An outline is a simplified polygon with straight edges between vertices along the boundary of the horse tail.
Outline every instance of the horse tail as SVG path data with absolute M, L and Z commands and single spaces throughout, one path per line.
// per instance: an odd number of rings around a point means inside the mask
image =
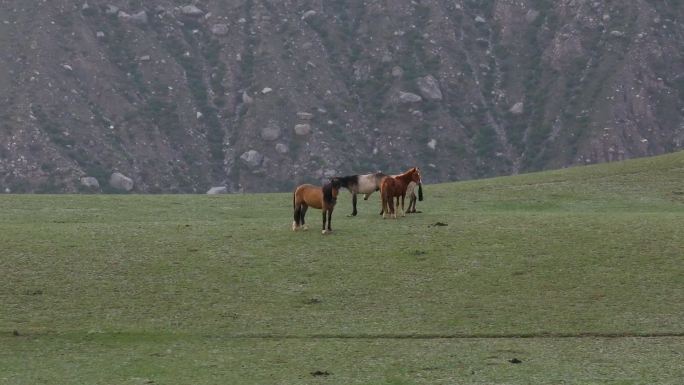
M 386 212 L 385 208 L 386 198 L 385 199 L 386 190 L 385 181 L 381 180 L 379 184 L 379 188 L 381 200 L 381 211 L 380 213 L 381 215 Z
M 298 208 L 297 201 L 297 192 L 296 190 L 293 194 L 293 200 L 294 220 L 294 224 L 299 227 L 300 221 L 301 204 Z
M 418 197 L 419 201 L 423 201 L 423 200 L 422 183 L 419 183 L 418 186 Z
M 327 205 L 334 205 L 336 200 L 333 196 L 333 188 L 332 183 L 327 183 L 322 186 L 323 197 L 324 203 Z
M 390 205 L 393 198 L 391 191 L 391 181 L 388 179 L 392 177 L 386 177 L 381 180 L 380 186 L 380 190 L 382 210 L 380 214 L 384 213 L 389 214 Z

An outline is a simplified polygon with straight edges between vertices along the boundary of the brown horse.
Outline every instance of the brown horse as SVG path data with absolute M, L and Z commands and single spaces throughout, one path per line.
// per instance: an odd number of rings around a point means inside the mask
M 311 207 L 322 210 L 322 216 L 323 220 L 322 233 L 325 234 L 332 231 L 331 226 L 331 218 L 340 186 L 340 182 L 337 178 L 333 178 L 321 187 L 309 184 L 305 184 L 298 186 L 293 195 L 294 221 L 292 225 L 292 230 L 295 231 L 301 228 L 306 230 L 305 219 L 305 215 L 308 207 Z M 327 220 L 327 230 L 326 227 L 326 218 Z
M 409 183 L 414 182 L 420 185 L 422 184 L 420 171 L 417 167 L 413 167 L 406 172 L 393 177 L 389 176 L 382 180 L 380 191 L 381 192 L 382 208 L 381 214 L 385 217 L 385 214 L 389 214 L 391 217 L 396 218 L 394 199 L 396 197 L 401 199 L 401 203 L 402 215 L 405 215 L 404 208 L 404 203 L 407 187 Z

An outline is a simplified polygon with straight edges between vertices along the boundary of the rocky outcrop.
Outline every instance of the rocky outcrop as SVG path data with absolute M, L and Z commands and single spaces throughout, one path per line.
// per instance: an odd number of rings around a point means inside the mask
M 0 1 L 0 14 L 7 33 L 0 61 L 0 192 L 91 192 L 79 179 L 86 175 L 99 179 L 101 191 L 111 192 L 110 170 L 120 170 L 136 183 L 131 192 L 205 192 L 209 186 L 226 186 L 229 191 L 285 191 L 300 183 L 333 171 L 345 174 L 382 170 L 394 174 L 399 164 L 426 165 L 425 182 L 459 180 L 654 155 L 684 148 L 684 57 L 680 39 L 684 32 L 681 2 L 580 0 L 555 1 L 509 0 L 475 1 L 397 0 L 385 7 L 374 1 L 300 3 L 269 1 L 174 1 L 162 0 L 128 1 L 87 0 L 83 1 Z

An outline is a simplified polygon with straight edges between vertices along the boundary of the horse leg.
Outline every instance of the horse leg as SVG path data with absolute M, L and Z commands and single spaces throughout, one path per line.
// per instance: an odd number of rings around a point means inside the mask
M 416 211 L 415 207 L 416 203 L 416 198 L 415 194 L 411 194 L 409 198 L 409 205 L 407 211 L 409 213 L 415 213 Z
M 326 217 L 327 211 L 325 207 L 326 206 L 324 206 L 321 211 L 322 211 L 322 234 L 326 234 Z
M 380 215 L 382 215 L 383 219 L 385 219 L 387 214 L 389 214 L 387 207 L 388 207 L 387 202 L 387 198 L 385 192 L 381 192 L 381 208 Z
M 356 216 L 357 214 L 357 193 L 353 192 L 352 195 L 352 199 L 353 209 L 352 216 Z
M 301 210 L 300 219 L 300 223 L 303 230 L 308 230 L 308 227 L 305 223 L 305 216 L 309 205 L 303 204 Z
M 332 232 L 331 224 L 332 220 L 332 212 L 333 214 L 334 207 L 330 207 L 328 210 L 328 219 L 327 228 L 328 232 Z
M 390 218 L 396 218 L 395 208 L 394 201 L 394 197 L 389 197 L 388 201 L 387 199 L 388 205 L 388 211 Z
M 404 210 L 404 204 L 405 198 L 405 194 L 402 194 L 401 197 L 401 206 L 402 216 L 405 216 L 406 212 Z
M 295 204 L 294 211 L 294 220 L 292 226 L 292 230 L 295 231 L 299 229 L 300 225 L 300 220 L 301 216 L 300 214 L 301 208 L 301 204 Z

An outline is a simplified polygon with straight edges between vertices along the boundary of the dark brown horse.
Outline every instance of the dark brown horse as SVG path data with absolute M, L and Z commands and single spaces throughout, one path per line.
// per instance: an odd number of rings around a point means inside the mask
M 396 218 L 394 198 L 401 198 L 401 205 L 402 215 L 405 215 L 404 208 L 404 202 L 408 185 L 412 182 L 422 185 L 420 171 L 417 167 L 413 167 L 406 172 L 393 177 L 389 176 L 382 180 L 380 190 L 381 194 L 382 206 L 381 214 L 385 217 L 385 214 L 389 214 L 391 217 Z
M 340 186 L 340 182 L 337 178 L 333 178 L 321 187 L 309 184 L 305 184 L 298 186 L 293 195 L 294 221 L 292 225 L 292 230 L 295 231 L 301 228 L 306 230 L 305 219 L 305 215 L 308 207 L 311 207 L 322 210 L 322 218 L 323 220 L 322 233 L 325 234 L 332 231 L 331 226 L 331 219 Z M 327 230 L 326 227 L 326 219 L 327 221 Z

